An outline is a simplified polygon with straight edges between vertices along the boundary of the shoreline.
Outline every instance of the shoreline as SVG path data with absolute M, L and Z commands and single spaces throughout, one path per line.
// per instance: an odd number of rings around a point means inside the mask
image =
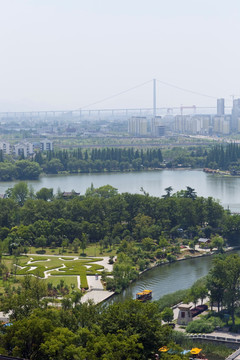
M 195 256 L 190 256 L 177 259 L 174 261 L 168 261 L 168 260 L 161 263 L 154 263 L 153 266 L 149 267 L 150 268 L 145 269 L 138 274 L 138 280 L 141 276 L 141 275 L 157 267 L 170 264 L 170 263 L 174 263 L 178 261 L 182 261 L 190 259 L 198 258 L 208 256 L 213 256 L 218 254 L 218 253 L 214 251 L 210 252 L 211 251 L 200 254 L 199 254 Z M 237 247 L 229 247 L 224 250 L 224 253 L 230 252 L 235 250 L 240 249 L 240 246 L 235 246 Z M 115 292 L 112 292 L 114 293 L 107 297 L 106 298 L 106 299 L 101 302 L 108 300 L 108 298 L 113 297 L 119 294 Z M 128 284 L 134 283 L 137 279 L 133 280 Z M 122 290 L 120 294 L 121 294 L 124 291 Z

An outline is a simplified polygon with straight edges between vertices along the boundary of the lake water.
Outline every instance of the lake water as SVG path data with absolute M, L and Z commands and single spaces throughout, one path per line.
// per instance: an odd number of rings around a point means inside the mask
M 234 212 L 240 212 L 240 177 L 221 176 L 204 173 L 202 170 L 167 170 L 139 172 L 117 173 L 82 174 L 60 175 L 45 176 L 35 181 L 27 181 L 28 184 L 33 186 L 34 190 L 37 191 L 42 187 L 53 188 L 55 193 L 59 188 L 63 191 L 75 191 L 84 194 L 87 188 L 93 183 L 95 188 L 108 184 L 118 189 L 120 193 L 125 192 L 136 193 L 140 193 L 141 187 L 152 196 L 161 196 L 165 193 L 164 189 L 170 186 L 173 187 L 174 192 L 184 189 L 188 186 L 194 188 L 198 195 L 206 197 L 211 196 L 215 199 L 218 199 L 225 208 L 229 208 Z M 13 187 L 16 181 L 14 182 L 0 182 L 0 193 L 4 193 L 9 187 Z

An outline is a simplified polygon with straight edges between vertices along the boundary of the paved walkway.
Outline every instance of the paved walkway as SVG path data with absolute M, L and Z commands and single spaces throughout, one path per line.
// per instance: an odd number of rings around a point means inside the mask
M 101 302 L 112 296 L 114 292 L 107 291 L 105 290 L 101 281 L 101 275 L 98 275 L 98 277 L 94 276 L 87 276 L 88 285 L 89 287 L 89 291 L 84 294 L 81 299 L 81 302 L 85 302 L 89 300 L 91 300 L 96 304 Z M 95 262 L 98 264 L 104 266 L 104 269 L 110 272 L 111 272 L 113 268 L 113 264 L 108 264 L 109 257 L 102 257 L 102 259 L 103 260 Z
M 105 300 L 110 297 L 115 293 L 113 292 L 112 292 L 104 290 L 93 290 L 88 292 L 82 296 L 81 301 L 83 303 L 89 300 L 91 300 L 96 304 L 97 304 Z

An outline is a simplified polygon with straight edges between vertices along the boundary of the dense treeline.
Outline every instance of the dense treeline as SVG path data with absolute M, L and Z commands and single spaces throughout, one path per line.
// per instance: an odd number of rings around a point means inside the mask
M 14 161 L 4 157 L 0 150 L 0 181 L 7 181 L 15 179 L 26 180 L 37 179 L 41 173 L 52 174 L 56 174 L 65 172 L 70 173 L 108 172 L 119 171 L 137 171 L 160 168 L 185 167 L 189 167 L 193 168 L 200 167 L 208 167 L 214 169 L 218 169 L 235 171 L 240 169 L 240 147 L 236 143 L 231 143 L 226 146 L 220 145 L 213 146 L 212 148 L 200 147 L 190 147 L 186 148 L 180 147 L 175 147 L 164 150 L 164 161 L 162 152 L 160 148 L 152 149 L 114 148 L 107 148 L 84 150 L 80 148 L 73 150 L 61 150 L 51 151 L 44 153 L 38 152 L 30 159 L 24 159 L 22 155 L 20 160 Z
M 75 292 L 62 300 L 62 306 L 59 310 L 49 306 L 44 296 L 46 296 L 46 288 L 41 280 L 26 276 L 17 294 L 9 293 L 7 297 L 1 299 L 2 309 L 12 309 L 11 317 L 12 325 L 7 327 L 1 326 L 0 330 L 0 353 L 35 360 L 51 360 L 55 359 L 62 360 L 90 360 L 107 359 L 124 360 L 137 359 L 142 360 L 155 358 L 155 354 L 161 346 L 169 345 L 173 348 L 182 350 L 172 342 L 172 331 L 169 326 L 161 326 L 161 311 L 156 303 L 150 303 L 144 304 L 133 300 L 122 303 L 114 304 L 107 307 L 96 306 L 90 303 L 80 303 L 81 296 L 79 292 Z M 185 356 L 167 354 L 164 359 L 184 360 Z
M 80 148 L 72 151 L 63 150 L 47 152 L 46 157 L 39 153 L 37 153 L 34 160 L 42 167 L 45 173 L 57 173 L 60 171 L 67 171 L 71 173 L 82 172 L 91 172 L 114 171 L 136 170 L 140 170 L 143 168 L 152 168 L 161 167 L 163 159 L 162 154 L 160 149 L 148 149 L 145 151 L 141 150 L 141 151 L 130 148 L 129 149 L 113 148 L 93 149 L 90 151 L 86 150 L 84 151 Z
M 6 295 L 0 297 L 1 309 L 7 312 L 10 311 L 10 326 L 0 326 L 0 354 L 10 355 L 38 360 L 44 360 L 63 359 L 74 360 L 114 359 L 119 360 L 142 359 L 157 359 L 158 349 L 162 346 L 167 346 L 174 351 L 161 355 L 161 359 L 183 360 L 190 358 L 182 354 L 183 347 L 188 349 L 196 347 L 196 343 L 188 343 L 184 334 L 174 331 L 166 324 L 162 326 L 161 321 L 170 322 L 173 318 L 173 311 L 169 306 L 176 304 L 180 301 L 191 301 L 195 302 L 200 298 L 205 297 L 207 293 L 206 285 L 214 280 L 213 275 L 217 271 L 213 270 L 208 279 L 200 279 L 190 289 L 166 295 L 156 302 L 152 303 L 143 303 L 132 300 L 107 306 L 80 302 L 81 294 L 75 290 L 61 300 L 61 309 L 56 309 L 46 300 L 47 293 L 47 285 L 37 277 L 25 276 L 15 291 L 11 287 Z M 199 331 L 200 325 L 207 330 L 216 328 L 217 324 L 226 325 L 221 320 L 210 313 L 202 318 L 189 324 L 187 328 L 193 326 Z M 219 360 L 227 357 L 231 352 L 217 346 L 210 349 L 204 343 L 204 351 L 209 350 L 207 356 L 220 351 L 221 356 L 216 355 Z M 215 266 L 222 258 L 215 261 Z M 220 279 L 219 286 L 224 279 Z
M 39 164 L 35 162 L 27 160 L 18 160 L 14 162 L 3 161 L 5 162 L 0 162 L 0 181 L 10 181 L 14 179 L 23 180 L 33 180 L 38 179 L 39 176 L 42 171 L 42 170 Z
M 29 190 L 25 183 L 20 183 L 7 191 L 8 199 L 0 199 L 0 238 L 5 247 L 11 248 L 12 244 L 24 246 L 36 246 L 40 237 L 45 238 L 45 246 L 61 246 L 63 241 L 71 243 L 77 238 L 87 237 L 89 243 L 99 242 L 108 246 L 119 243 L 123 240 L 130 242 L 134 240 L 140 242 L 145 241 L 145 248 L 149 247 L 145 239 L 149 238 L 159 243 L 161 237 L 174 241 L 179 236 L 190 238 L 197 236 L 204 236 L 208 237 L 216 233 L 224 236 L 231 243 L 238 244 L 240 229 L 240 215 L 228 215 L 219 203 L 210 198 L 197 197 L 193 188 L 188 188 L 171 196 L 171 187 L 167 188 L 163 198 L 152 197 L 147 194 L 143 195 L 126 193 L 118 194 L 117 190 L 109 185 L 96 189 L 93 186 L 87 190 L 85 196 L 76 196 L 73 191 L 72 198 L 63 199 L 61 192 L 54 197 L 51 189 L 42 189 L 35 194 Z
M 206 161 L 206 167 L 213 168 L 211 169 L 232 170 L 239 170 L 240 168 L 240 148 L 238 144 L 234 143 L 230 143 L 225 146 L 221 145 L 217 145 L 212 148 L 208 153 Z
M 163 161 L 162 154 L 160 149 L 135 150 L 132 148 L 127 149 L 115 148 L 110 148 L 86 150 L 84 151 L 80 148 L 73 150 L 67 150 L 51 151 L 44 153 L 38 152 L 30 159 L 26 159 L 22 156 L 20 160 L 15 161 L 7 159 L 4 159 L 2 151 L 0 151 L 0 181 L 9 181 L 14 179 L 27 180 L 37 179 L 41 173 L 53 174 L 57 174 L 61 172 L 76 173 L 100 172 L 109 171 L 137 171 L 152 168 L 159 168 L 163 167 Z

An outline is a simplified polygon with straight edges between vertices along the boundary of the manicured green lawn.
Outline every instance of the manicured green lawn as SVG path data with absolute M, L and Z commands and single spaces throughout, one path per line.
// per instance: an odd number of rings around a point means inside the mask
M 76 285 L 75 286 L 75 289 L 77 289 L 77 277 L 75 276 L 51 276 L 47 279 L 45 279 L 43 280 L 47 283 L 52 283 L 52 285 L 56 287 L 60 282 L 60 280 L 64 280 L 64 282 L 70 289 L 72 284 Z
M 17 275 L 25 275 L 30 274 L 44 278 L 44 272 L 51 270 L 50 275 L 46 281 L 50 283 L 54 276 L 55 277 L 58 282 L 62 279 L 67 279 L 70 285 L 74 282 L 70 279 L 75 278 L 75 284 L 77 284 L 77 277 L 75 276 L 80 276 L 80 282 L 82 288 L 88 288 L 87 275 L 94 275 L 100 272 L 104 267 L 95 262 L 103 260 L 100 258 L 94 258 L 80 257 L 75 260 L 76 256 L 71 258 L 63 257 L 61 255 L 57 256 L 50 256 L 46 255 L 42 256 L 36 255 L 29 255 L 28 257 L 24 257 L 19 260 L 18 265 L 22 267 L 17 269 Z M 13 259 L 10 260 L 13 262 Z
M 117 248 L 115 246 L 114 250 L 113 247 L 110 249 L 102 249 L 102 254 L 101 252 L 100 245 L 98 244 L 91 244 L 84 250 L 84 254 L 87 256 L 111 256 L 111 255 L 115 256 Z M 82 249 L 79 248 L 77 253 L 76 253 L 72 250 L 67 249 L 66 247 L 63 252 L 61 247 L 53 249 L 48 248 L 44 248 L 45 254 L 46 255 L 52 255 L 73 256 L 77 256 L 82 255 Z M 42 248 L 30 247 L 29 246 L 28 254 L 36 254 L 36 251 L 42 250 Z

